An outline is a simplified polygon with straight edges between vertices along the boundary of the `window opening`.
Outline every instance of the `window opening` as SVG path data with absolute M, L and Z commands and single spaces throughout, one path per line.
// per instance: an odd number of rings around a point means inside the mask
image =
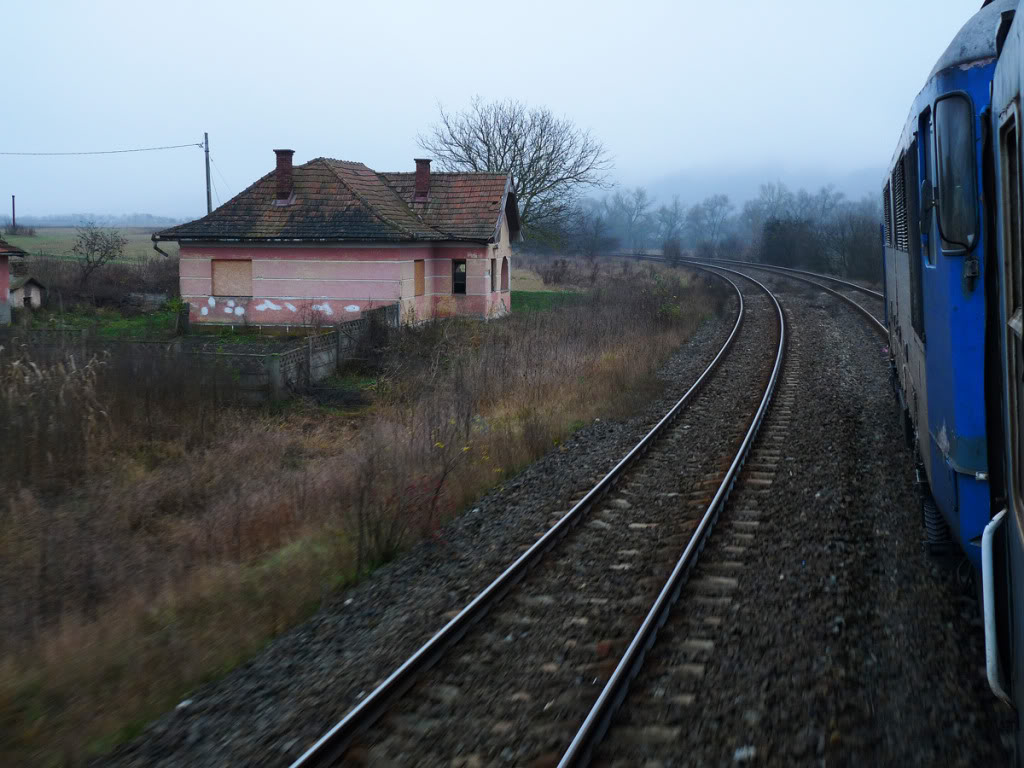
M 497 264 L 497 260 L 492 258 L 490 261 L 490 289 L 492 293 L 497 291 L 498 281 Z
M 212 260 L 211 264 L 212 274 L 212 295 L 216 296 L 239 297 L 252 297 L 252 260 Z
M 422 296 L 425 292 L 425 260 L 414 260 L 414 296 Z
M 465 260 L 453 260 L 453 294 L 466 294 L 467 272 L 467 264 Z
M 502 258 L 501 261 L 502 265 L 501 270 L 501 290 L 505 292 L 509 291 L 509 262 L 508 258 Z
M 938 219 L 944 250 L 970 250 L 976 242 L 978 210 L 977 193 L 976 149 L 974 139 L 974 116 L 970 100 L 963 94 L 954 94 L 938 100 L 935 109 L 936 159 L 938 186 Z

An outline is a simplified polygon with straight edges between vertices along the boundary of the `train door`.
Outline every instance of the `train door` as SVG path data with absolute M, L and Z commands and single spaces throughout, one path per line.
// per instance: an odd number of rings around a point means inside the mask
M 933 129 L 930 108 L 925 108 L 919 117 L 920 152 L 921 200 L 930 202 L 925 203 L 925 213 L 924 226 L 921 227 L 921 243 L 926 262 L 930 266 L 934 266 L 936 262 L 936 239 L 931 235 L 936 226 L 930 203 L 933 199 L 934 182 L 935 176 L 933 158 Z
M 1024 340 L 1022 292 L 1022 214 L 1020 136 L 1018 115 L 1015 106 L 999 127 L 1000 213 L 1003 288 L 1001 299 L 1002 303 L 1005 385 L 1003 396 L 1005 407 L 1004 435 L 1005 477 L 1010 524 L 1006 527 L 1005 548 L 1008 558 L 1008 575 L 995 579 L 999 603 L 1007 599 L 1012 607 L 1008 613 L 1001 609 L 997 612 L 999 627 L 996 635 L 1000 642 L 999 655 L 1012 661 L 1008 678 L 1013 701 L 1024 701 L 1024 642 L 1024 588 L 1010 574 L 1024 574 L 1024 444 Z M 998 589 L 1001 580 L 1009 589 Z M 996 676 L 1007 680 L 1006 674 Z
M 1024 462 L 1022 456 L 1024 429 L 1024 311 L 1022 297 L 1021 223 L 1020 157 L 1019 134 L 1016 115 L 1012 115 L 1000 128 L 1000 166 L 1002 171 L 1003 229 L 1004 279 L 1006 372 L 1008 388 L 1007 395 L 1008 487 L 1018 521 L 1024 525 Z

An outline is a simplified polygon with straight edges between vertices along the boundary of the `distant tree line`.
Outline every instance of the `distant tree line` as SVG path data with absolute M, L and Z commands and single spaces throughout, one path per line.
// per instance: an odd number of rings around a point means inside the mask
M 855 203 L 829 185 L 812 194 L 802 189 L 794 193 L 781 184 L 763 184 L 757 197 L 746 202 L 738 212 L 728 196 L 717 193 L 689 206 L 682 203 L 679 196 L 659 205 L 643 187 L 615 192 L 600 199 L 584 199 L 577 204 L 562 234 L 566 247 L 590 259 L 600 253 L 625 252 L 640 255 L 651 250 L 662 250 L 670 263 L 687 254 L 702 258 L 719 256 L 830 272 L 862 279 L 880 278 L 879 204 L 869 197 Z
M 72 213 L 68 214 L 34 215 L 23 216 L 19 214 L 17 218 L 19 230 L 22 226 L 31 227 L 77 227 L 89 224 L 110 228 L 148 228 L 157 229 L 176 225 L 182 223 L 182 219 L 143 213 L 138 213 L 115 215 L 105 215 Z M 0 227 L 9 228 L 11 224 L 10 217 L 0 219 Z

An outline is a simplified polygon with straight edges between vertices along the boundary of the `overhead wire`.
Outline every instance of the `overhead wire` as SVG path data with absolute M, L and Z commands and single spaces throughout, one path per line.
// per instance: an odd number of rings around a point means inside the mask
M 193 147 L 203 148 L 203 143 L 194 143 L 185 144 L 149 147 L 95 151 L 57 152 L 22 152 L 0 151 L 0 155 L 11 156 L 67 156 L 100 155 L 168 150 L 180 148 Z
M 234 187 L 228 181 L 215 161 L 211 153 L 210 159 L 212 167 L 213 166 L 225 185 L 226 189 L 226 193 L 230 195 L 231 194 L 230 190 Z

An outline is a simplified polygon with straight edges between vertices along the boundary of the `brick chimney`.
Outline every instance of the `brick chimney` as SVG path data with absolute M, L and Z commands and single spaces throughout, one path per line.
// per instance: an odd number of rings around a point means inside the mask
M 293 190 L 293 166 L 292 161 L 294 150 L 288 149 L 275 149 L 276 159 L 276 171 L 275 175 L 276 183 L 276 199 L 282 201 L 287 200 L 291 197 Z
M 430 169 L 431 159 L 416 158 L 415 193 L 414 199 L 417 201 L 424 201 L 428 199 L 430 187 Z

